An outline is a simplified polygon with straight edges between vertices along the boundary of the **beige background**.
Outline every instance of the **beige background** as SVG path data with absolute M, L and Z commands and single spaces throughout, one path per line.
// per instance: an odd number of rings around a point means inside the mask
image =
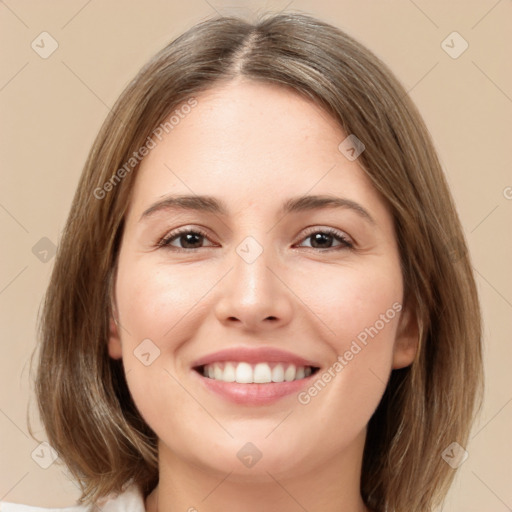
M 0 499 L 43 506 L 72 505 L 79 492 L 58 463 L 43 470 L 30 456 L 39 445 L 28 435 L 26 417 L 28 406 L 35 418 L 28 361 L 35 345 L 35 322 L 53 262 L 51 250 L 41 262 L 42 250 L 58 242 L 86 154 L 110 106 L 143 63 L 170 40 L 195 23 L 215 13 L 244 15 L 269 9 L 309 12 L 340 27 L 369 47 L 392 68 L 419 107 L 433 135 L 459 209 L 473 259 L 485 318 L 486 397 L 484 409 L 467 448 L 470 456 L 457 471 L 456 481 L 443 511 L 504 511 L 512 509 L 512 448 L 510 438 L 512 422 L 511 332 L 512 324 L 512 236 L 510 226 L 512 211 L 512 184 L 510 140 L 512 113 L 512 77 L 509 58 L 512 40 L 512 4 L 509 0 L 453 1 L 400 0 L 381 2 L 373 1 L 283 0 L 228 3 L 222 0 L 192 0 L 186 3 L 157 0 L 134 2 L 84 0 L 39 2 L 9 0 L 0 3 L 2 61 L 0 69 L 1 145 L 0 225 L 2 242 L 0 276 L 0 310 L 2 330 L 2 356 L 0 362 Z M 456 60 L 447 54 L 440 43 L 455 30 L 470 44 Z M 58 49 L 44 60 L 30 45 L 45 30 L 58 42 Z M 452 51 L 462 48 L 462 41 L 455 38 Z

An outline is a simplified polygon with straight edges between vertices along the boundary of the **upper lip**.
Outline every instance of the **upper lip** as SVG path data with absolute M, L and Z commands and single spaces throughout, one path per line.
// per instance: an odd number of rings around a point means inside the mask
M 212 353 L 198 359 L 191 364 L 193 368 L 198 367 L 217 362 L 246 362 L 250 364 L 254 364 L 268 362 L 281 362 L 303 366 L 320 367 L 319 363 L 306 359 L 290 352 L 270 347 L 255 348 L 239 347 L 234 347 L 225 349 Z

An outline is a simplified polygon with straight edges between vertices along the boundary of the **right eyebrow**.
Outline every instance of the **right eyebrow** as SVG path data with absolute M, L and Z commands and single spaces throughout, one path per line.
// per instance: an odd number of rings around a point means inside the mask
M 150 216 L 158 211 L 170 209 L 177 209 L 203 211 L 223 215 L 228 215 L 228 208 L 222 201 L 210 196 L 200 196 L 181 195 L 177 196 L 169 196 L 155 203 L 142 213 L 140 220 Z

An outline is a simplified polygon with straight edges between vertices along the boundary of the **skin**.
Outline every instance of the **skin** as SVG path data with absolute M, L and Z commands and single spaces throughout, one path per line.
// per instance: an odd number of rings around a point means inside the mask
M 145 157 L 138 172 L 128 213 L 119 257 L 109 349 L 110 357 L 123 359 L 128 385 L 141 414 L 159 437 L 160 483 L 146 500 L 146 511 L 198 510 L 205 512 L 230 510 L 236 504 L 246 512 L 293 512 L 306 509 L 310 512 L 366 512 L 358 486 L 367 424 L 383 395 L 391 370 L 412 363 L 417 349 L 417 325 L 405 306 L 306 406 L 298 402 L 296 393 L 264 406 L 235 405 L 205 389 L 191 368 L 194 359 L 227 347 L 277 347 L 320 363 L 325 370 L 350 348 L 357 335 L 403 298 L 403 282 L 391 213 L 357 162 L 348 160 L 337 148 L 346 135 L 332 118 L 312 102 L 282 87 L 239 80 L 218 86 L 197 96 L 198 105 Z M 227 203 L 228 215 L 178 210 L 161 210 L 141 219 L 142 212 L 169 194 L 211 195 Z M 350 208 L 326 208 L 277 216 L 283 200 L 308 194 L 327 194 L 354 200 L 373 217 L 373 224 Z M 178 227 L 201 228 L 209 237 L 195 239 L 190 250 L 182 236 L 173 239 L 171 249 L 157 244 Z M 250 235 L 264 250 L 250 265 L 236 253 L 237 246 Z M 342 232 L 355 246 L 351 250 L 334 237 L 315 246 L 312 235 L 329 227 Z M 133 352 L 148 337 L 161 354 L 146 367 Z M 236 453 L 249 441 L 263 454 L 260 460 L 250 468 L 241 463 Z

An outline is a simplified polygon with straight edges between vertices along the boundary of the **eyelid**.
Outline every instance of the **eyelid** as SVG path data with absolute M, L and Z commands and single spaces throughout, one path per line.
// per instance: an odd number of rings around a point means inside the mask
M 318 253 L 336 253 L 344 251 L 356 251 L 357 248 L 355 244 L 349 236 L 333 228 L 319 228 L 313 229 L 308 233 L 305 233 L 301 238 L 298 243 L 294 244 L 293 249 L 305 249 L 309 252 Z M 315 233 L 321 233 L 330 236 L 334 239 L 334 244 L 339 243 L 336 245 L 332 245 L 331 247 L 321 248 L 301 245 Z
M 333 227 L 321 226 L 316 225 L 304 228 L 300 239 L 294 245 L 305 240 L 315 233 L 323 233 L 332 236 L 340 242 L 342 246 L 336 246 L 323 249 L 312 247 L 304 247 L 317 252 L 335 252 L 344 249 L 355 250 L 357 244 L 352 237 L 345 232 Z M 171 246 L 170 242 L 180 237 L 180 235 L 188 233 L 195 233 L 212 242 L 211 238 L 205 229 L 191 225 L 187 225 L 171 230 L 154 245 L 158 248 L 164 248 L 176 252 L 194 252 L 200 249 L 205 249 L 212 246 L 193 248 L 183 248 Z
M 345 232 L 336 228 L 324 226 L 314 226 L 307 228 L 301 237 L 301 241 L 307 238 L 312 234 L 317 233 L 327 233 L 342 240 L 348 247 L 355 247 L 355 242 L 353 238 Z
M 163 248 L 170 247 L 177 251 L 193 251 L 198 249 L 185 249 L 177 247 L 170 246 L 170 241 L 174 239 L 179 237 L 180 235 L 192 232 L 199 234 L 210 241 L 211 241 L 210 237 L 206 231 L 202 228 L 195 226 L 188 225 L 177 228 L 170 231 L 159 240 L 156 245 Z

